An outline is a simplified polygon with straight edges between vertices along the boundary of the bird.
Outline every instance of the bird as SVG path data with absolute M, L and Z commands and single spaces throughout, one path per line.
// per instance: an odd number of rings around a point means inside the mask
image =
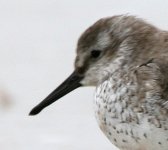
M 31 110 L 30 115 L 35 115 L 41 112 L 46 107 L 70 92 L 80 87 L 89 86 L 95 86 L 94 107 L 95 116 L 99 126 L 102 131 L 110 141 L 113 144 L 121 150 L 168 150 L 168 32 L 159 28 L 136 16 L 123 14 L 101 18 L 83 32 L 79 38 L 77 43 L 76 54 L 73 73 L 59 86 L 41 102 Z

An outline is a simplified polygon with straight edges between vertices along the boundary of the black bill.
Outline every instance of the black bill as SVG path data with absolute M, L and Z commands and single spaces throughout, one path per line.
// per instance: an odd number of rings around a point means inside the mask
M 30 115 L 35 115 L 42 111 L 43 109 L 53 103 L 60 98 L 77 88 L 81 86 L 80 82 L 83 78 L 83 76 L 78 75 L 75 70 L 65 81 L 50 94 L 46 97 L 43 101 L 33 108 L 29 114 Z

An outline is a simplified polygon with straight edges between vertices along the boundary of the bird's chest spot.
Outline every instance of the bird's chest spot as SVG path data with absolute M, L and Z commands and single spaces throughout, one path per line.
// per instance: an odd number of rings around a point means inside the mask
M 146 113 L 144 113 L 143 106 L 143 103 L 139 103 L 137 95 L 138 89 L 136 84 L 131 79 L 127 82 L 119 79 L 115 81 L 113 80 L 106 81 L 98 87 L 95 96 L 95 112 L 98 123 L 101 129 L 113 144 L 120 148 L 122 150 L 150 150 L 148 149 L 156 150 L 160 149 L 161 150 L 166 150 L 168 146 L 168 130 L 165 128 L 161 128 L 159 120 L 150 116 Z M 164 122 L 167 126 L 168 122 L 167 121 Z M 157 138 L 154 134 L 158 133 Z M 140 104 L 142 107 L 139 107 Z
M 118 80 L 114 78 L 110 79 L 111 80 L 106 81 L 98 87 L 95 95 L 95 110 L 98 117 L 105 122 L 110 121 L 104 118 L 106 116 L 108 119 L 117 121 L 118 122 L 134 122 L 138 123 L 137 117 L 135 114 L 133 109 L 136 109 L 136 111 L 140 111 L 137 106 L 138 106 L 138 97 L 136 96 L 137 92 L 137 88 L 133 81 L 126 82 L 127 79 L 124 81 L 121 79 Z

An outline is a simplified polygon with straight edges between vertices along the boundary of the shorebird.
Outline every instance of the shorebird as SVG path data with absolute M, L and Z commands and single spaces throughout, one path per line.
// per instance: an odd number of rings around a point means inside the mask
M 168 32 L 160 29 L 135 16 L 123 15 L 119 15 L 100 19 L 85 31 L 80 37 L 77 44 L 77 55 L 75 61 L 75 71 L 57 88 L 45 99 L 30 112 L 30 115 L 37 115 L 41 110 L 66 94 L 79 87 L 84 86 L 95 86 L 96 88 L 94 104 L 96 117 L 100 127 L 109 140 L 121 150 L 168 150 Z

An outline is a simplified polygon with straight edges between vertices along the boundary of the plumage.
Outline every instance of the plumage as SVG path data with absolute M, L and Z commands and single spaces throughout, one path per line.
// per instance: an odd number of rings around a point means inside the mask
M 81 78 L 77 81 L 82 86 L 96 86 L 96 89 L 94 105 L 96 118 L 101 129 L 111 142 L 121 150 L 168 150 L 168 68 L 168 32 L 160 29 L 140 19 L 133 16 L 123 15 L 118 15 L 101 19 L 95 23 L 84 32 L 79 39 L 77 46 L 77 55 L 75 61 L 75 75 Z M 51 96 L 38 105 L 30 114 L 37 114 L 36 111 L 41 110 L 52 102 L 58 99 L 53 93 Z M 64 89 L 62 85 L 53 92 L 57 94 L 67 89 L 67 83 Z M 92 57 L 93 51 L 100 51 L 100 54 Z M 66 81 L 72 80 L 69 77 Z

